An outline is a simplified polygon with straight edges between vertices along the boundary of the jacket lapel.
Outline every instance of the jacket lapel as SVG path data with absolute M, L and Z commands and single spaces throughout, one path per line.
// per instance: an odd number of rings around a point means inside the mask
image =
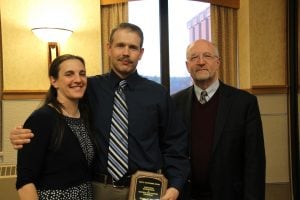
M 181 102 L 186 105 L 186 108 L 184 110 L 185 114 L 184 112 L 184 119 L 186 120 L 185 123 L 187 125 L 186 129 L 187 128 L 189 134 L 191 131 L 191 112 L 193 99 L 194 91 L 194 87 L 192 86 L 189 88 L 188 89 L 186 94 L 187 96 L 185 98 L 185 102 L 189 102 L 187 103 Z
M 231 93 L 228 87 L 225 85 L 220 81 L 219 94 L 220 95 L 219 99 L 219 103 L 215 125 L 215 132 L 213 146 L 212 153 L 214 153 L 217 145 L 221 137 L 222 132 L 224 128 L 226 121 L 228 118 L 227 116 L 231 108 L 232 104 L 233 101 L 229 100 L 231 99 Z

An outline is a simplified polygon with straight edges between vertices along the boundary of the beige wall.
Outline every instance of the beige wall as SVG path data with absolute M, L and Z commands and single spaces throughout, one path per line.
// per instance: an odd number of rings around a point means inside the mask
M 289 182 L 289 149 L 288 142 L 289 144 L 288 133 L 288 124 L 287 101 L 287 96 L 284 94 L 272 94 L 268 95 L 258 95 L 258 99 L 262 118 L 264 135 L 266 155 L 266 183 L 280 183 Z
M 238 13 L 239 38 L 239 56 L 240 84 L 241 88 L 248 88 L 259 85 L 286 85 L 287 68 L 286 63 L 286 17 L 286 0 L 263 0 L 265 1 L 257 0 L 240 0 L 241 7 Z
M 250 38 L 249 13 L 249 0 L 243 0 L 241 1 L 240 2 L 240 8 L 238 12 L 238 56 L 239 60 L 238 64 L 239 72 L 239 84 L 240 88 L 250 88 L 250 52 Z
M 3 66 L 4 90 L 47 90 L 49 85 L 47 74 L 48 64 L 48 52 L 47 43 L 39 39 L 32 33 L 31 28 L 38 26 L 66 26 L 74 31 L 68 40 L 64 43 L 60 44 L 61 48 L 61 54 L 68 53 L 76 54 L 84 57 L 86 61 L 87 71 L 88 75 L 100 73 L 101 54 L 100 25 L 100 5 L 99 0 L 87 0 L 83 1 L 73 0 L 42 0 L 28 0 L 24 1 L 14 0 L 1 0 L 1 14 L 3 54 Z M 50 20 L 57 20 L 55 25 L 48 21 L 50 19 L 42 17 L 49 15 L 46 13 L 50 13 L 54 16 Z M 38 21 L 42 19 L 42 22 Z
M 240 8 L 238 12 L 238 36 L 239 76 L 240 88 L 250 89 L 254 86 L 271 86 L 286 85 L 287 80 L 286 51 L 286 4 L 286 0 L 240 0 Z M 266 183 L 286 183 L 290 182 L 289 173 L 289 143 L 287 101 L 288 99 L 286 94 L 274 94 L 270 95 L 257 95 L 259 101 L 263 125 L 266 154 Z
M 3 114 L 3 142 L 3 163 L 9 164 L 14 163 L 16 163 L 16 151 L 13 149 L 9 139 L 9 131 L 14 127 L 17 125 L 22 125 L 26 119 L 32 112 L 34 110 L 41 104 L 41 101 L 37 100 L 3 100 L 2 104 Z

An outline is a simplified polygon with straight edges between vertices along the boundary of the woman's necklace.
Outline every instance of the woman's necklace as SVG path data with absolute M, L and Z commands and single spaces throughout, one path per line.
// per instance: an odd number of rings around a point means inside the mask
M 68 112 L 63 108 L 61 108 L 63 112 L 64 115 L 68 117 L 75 118 L 80 118 L 80 112 L 78 108 L 77 109 L 75 113 L 73 114 L 71 114 Z

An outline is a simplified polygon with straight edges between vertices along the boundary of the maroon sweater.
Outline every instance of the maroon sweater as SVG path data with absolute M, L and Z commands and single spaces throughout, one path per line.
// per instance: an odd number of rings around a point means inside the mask
M 192 105 L 191 139 L 191 154 L 192 184 L 192 190 L 193 196 L 202 196 L 202 194 L 210 193 L 209 180 L 209 164 L 211 157 L 212 149 L 215 127 L 215 120 L 217 115 L 217 111 L 219 100 L 219 94 L 218 89 L 213 96 L 208 102 L 204 104 L 200 104 L 196 97 L 194 99 Z

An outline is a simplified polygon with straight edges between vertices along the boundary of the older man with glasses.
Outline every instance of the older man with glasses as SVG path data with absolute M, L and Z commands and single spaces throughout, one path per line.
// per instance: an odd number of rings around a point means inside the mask
M 218 79 L 218 72 L 221 61 L 219 55 L 218 50 L 211 42 L 204 40 L 198 40 L 188 45 L 186 56 L 186 67 L 192 78 L 194 83 L 191 87 L 184 89 L 173 96 L 176 106 L 184 121 L 189 133 L 189 151 L 191 167 L 190 179 L 187 183 L 180 199 L 207 200 L 263 200 L 265 192 L 265 154 L 262 124 L 257 99 L 255 96 L 241 90 L 232 87 L 225 84 Z

